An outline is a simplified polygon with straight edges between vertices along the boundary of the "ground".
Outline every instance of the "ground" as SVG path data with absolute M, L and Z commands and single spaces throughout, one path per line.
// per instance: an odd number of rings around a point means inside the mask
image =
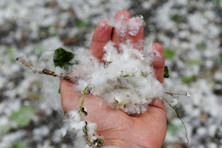
M 168 129 L 167 134 L 163 148 L 173 147 L 177 148 L 186 147 L 200 148 L 204 147 L 213 148 L 221 147 L 222 143 L 222 106 L 222 10 L 222 1 L 218 0 L 204 0 L 200 1 L 184 0 L 153 0 L 149 1 L 141 0 L 136 1 L 130 0 L 124 0 L 120 1 L 116 0 L 64 0 L 50 0 L 31 0 L 27 1 L 23 0 L 18 1 L 14 0 L 1 0 L 0 5 L 0 119 L 0 148 L 17 147 L 69 147 L 73 147 L 73 139 L 76 137 L 71 133 L 63 137 L 60 130 L 63 126 L 65 116 L 61 108 L 59 94 L 54 92 L 59 92 L 59 80 L 54 78 L 43 76 L 29 72 L 16 62 L 15 57 L 21 56 L 29 61 L 37 67 L 48 68 L 54 70 L 50 62 L 53 52 L 56 48 L 63 47 L 72 51 L 80 47 L 88 48 L 90 43 L 91 37 L 97 23 L 103 18 L 112 18 L 118 10 L 124 9 L 129 10 L 132 16 L 143 15 L 145 23 L 145 43 L 152 42 L 157 42 L 161 43 L 165 51 L 166 64 L 169 68 L 170 72 L 170 78 L 165 80 L 164 84 L 169 90 L 189 92 L 192 98 L 179 98 L 179 103 L 176 107 L 187 128 L 188 136 L 190 141 L 188 145 L 186 143 L 185 132 L 180 120 L 169 110 Z

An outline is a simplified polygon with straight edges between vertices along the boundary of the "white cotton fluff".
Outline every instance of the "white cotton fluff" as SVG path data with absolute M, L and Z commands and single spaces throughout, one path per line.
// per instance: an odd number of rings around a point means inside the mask
M 82 136 L 85 134 L 82 131 L 83 127 L 85 126 L 85 122 L 81 120 L 81 118 L 77 110 L 73 110 L 75 111 L 71 111 L 68 113 L 69 119 L 68 117 L 65 121 L 65 128 L 62 128 L 61 131 L 63 134 L 64 137 L 66 135 L 66 131 L 75 131 L 77 135 L 78 136 Z
M 163 87 L 161 83 L 155 78 L 154 74 L 153 69 L 150 65 L 152 61 L 153 57 L 150 57 L 150 52 L 152 52 L 152 48 L 145 48 L 143 51 L 135 49 L 127 42 L 124 44 L 120 44 L 119 53 L 118 53 L 116 48 L 113 46 L 113 42 L 109 41 L 104 48 L 105 53 L 103 57 L 104 62 L 100 62 L 89 53 L 82 49 L 75 52 L 75 60 L 78 60 L 79 64 L 75 68 L 75 72 L 80 78 L 77 85 L 76 84 L 76 89 L 83 91 L 87 85 L 91 88 L 91 93 L 104 99 L 113 107 L 121 109 L 129 114 L 139 114 L 145 112 L 149 103 L 151 103 L 152 99 L 157 97 L 161 98 L 163 94 Z
M 124 20 L 126 19 L 124 15 L 121 15 L 119 20 L 118 21 L 114 20 L 110 20 L 109 23 L 109 25 L 115 28 L 115 33 L 120 36 L 126 36 L 127 30 L 127 25 L 124 24 Z
M 123 37 L 126 36 L 127 31 L 129 31 L 128 33 L 132 36 L 136 36 L 139 31 L 140 27 L 144 24 L 143 20 L 143 16 L 132 17 L 132 18 L 128 20 L 127 25 L 125 23 L 126 17 L 125 15 L 121 15 L 118 20 L 111 20 L 108 22 L 110 26 L 114 27 L 115 29 L 115 33 L 118 35 Z M 139 19 L 141 21 L 139 21 L 135 19 Z
M 140 28 L 142 24 L 139 20 L 139 22 L 134 19 L 138 19 L 143 20 L 143 17 L 141 16 L 137 16 L 139 17 L 135 17 L 129 20 L 128 22 L 129 34 L 132 36 L 136 36 L 139 31 Z
M 63 122 L 65 122 L 65 126 L 61 129 L 60 130 L 60 131 L 64 137 L 67 133 L 67 131 L 71 131 L 75 133 L 76 134 L 75 141 L 75 146 L 73 147 L 84 148 L 90 148 L 90 147 L 87 143 L 85 139 L 83 130 L 86 125 L 85 121 L 82 120 L 78 111 L 79 110 L 74 110 L 69 112 L 68 113 L 69 118 L 65 118 L 67 119 Z M 94 123 L 87 121 L 87 131 L 88 137 L 91 142 L 96 139 L 95 135 L 96 123 Z

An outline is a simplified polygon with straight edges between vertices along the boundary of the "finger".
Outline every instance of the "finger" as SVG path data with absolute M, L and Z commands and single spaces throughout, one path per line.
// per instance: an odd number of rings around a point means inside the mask
M 79 105 L 80 101 L 77 101 L 81 99 L 74 99 L 77 98 L 81 98 L 81 94 L 80 92 L 75 90 L 74 87 L 74 83 L 68 82 L 70 81 L 62 80 L 60 82 L 60 92 L 62 100 L 61 101 L 63 109 L 66 112 L 68 112 L 75 109 L 75 106 L 76 108 L 78 103 Z M 75 98 L 73 97 L 74 95 L 75 97 Z
M 153 53 L 152 51 L 150 56 L 153 57 L 153 62 L 152 60 L 151 66 L 153 67 L 156 78 L 159 82 L 163 83 L 164 77 L 164 54 L 163 49 L 161 45 L 157 43 L 153 43 L 152 47 L 153 49 Z M 163 101 L 158 98 L 157 99 L 153 99 L 153 100 L 149 106 L 151 106 L 155 108 L 158 108 L 166 112 Z
M 130 41 L 133 45 L 134 48 L 139 50 L 143 50 L 144 46 L 143 39 L 144 41 L 144 29 L 143 20 L 141 18 L 137 17 L 129 19 L 128 24 L 128 28 L 127 37 L 126 39 Z
M 105 45 L 109 40 L 111 36 L 112 31 L 112 27 L 108 24 L 108 21 L 110 20 L 105 19 L 101 20 L 97 26 L 95 31 L 93 35 L 92 41 L 90 47 L 91 54 L 97 58 L 97 59 L 101 60 L 103 56 L 104 53 L 103 48 Z
M 128 19 L 130 18 L 130 13 L 128 11 L 124 10 L 119 10 L 121 11 L 118 11 L 115 17 L 114 22 L 114 26 L 115 26 L 113 30 L 112 39 L 113 42 L 115 43 L 114 46 L 115 47 L 118 49 L 119 48 L 119 44 L 125 41 L 126 40 L 127 26 Z
M 157 43 L 154 43 L 152 46 L 152 47 L 154 51 L 154 52 L 151 53 L 152 58 L 153 56 L 153 60 L 151 64 L 151 65 L 154 69 L 154 72 L 157 79 L 158 80 L 162 83 L 163 83 L 164 77 L 164 64 L 165 66 L 164 57 L 164 53 L 163 49 L 161 45 Z

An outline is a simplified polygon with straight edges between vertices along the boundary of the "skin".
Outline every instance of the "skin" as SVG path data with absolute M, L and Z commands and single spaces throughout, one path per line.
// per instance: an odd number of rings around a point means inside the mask
M 138 115 L 134 116 L 130 116 L 123 111 L 111 108 L 104 100 L 99 97 L 89 94 L 85 96 L 85 100 L 84 105 L 87 109 L 88 115 L 83 117 L 84 120 L 86 120 L 97 123 L 97 128 L 96 132 L 103 137 L 104 141 L 104 145 L 119 146 L 125 148 L 160 148 L 165 138 L 166 132 L 166 121 L 167 117 L 166 112 L 164 105 L 162 101 L 158 99 L 154 99 L 152 103 L 148 105 L 148 109 L 145 113 Z M 129 39 L 135 48 L 139 50 L 143 50 L 143 44 L 141 44 L 141 40 L 144 38 L 143 33 L 143 25 L 142 21 L 138 18 L 131 18 L 130 14 L 127 10 L 118 11 L 115 17 L 115 21 L 121 22 L 121 28 L 115 28 L 109 25 L 106 19 L 100 21 L 95 31 L 93 36 L 92 41 L 90 48 L 91 54 L 95 56 L 98 60 L 102 61 L 101 59 L 104 53 L 103 50 L 104 45 L 110 40 L 112 40 L 117 48 L 119 47 L 119 44 Z M 62 101 L 62 105 L 65 112 L 68 112 L 75 109 L 80 106 L 82 94 L 78 91 L 74 89 L 74 83 L 69 82 L 65 80 L 61 80 L 60 86 Z M 156 60 L 152 62 L 151 66 L 153 67 L 155 74 L 156 78 L 162 83 L 163 82 L 164 66 L 164 61 L 163 48 L 157 43 L 153 43 L 153 49 L 157 51 L 161 56 L 156 56 Z M 141 23 L 139 30 L 136 36 L 133 36 L 128 33 L 133 30 L 133 27 L 127 26 L 128 21 L 136 21 L 140 24 Z M 125 33 L 121 35 L 117 32 L 121 30 Z M 154 51 L 153 55 L 154 57 L 156 54 Z

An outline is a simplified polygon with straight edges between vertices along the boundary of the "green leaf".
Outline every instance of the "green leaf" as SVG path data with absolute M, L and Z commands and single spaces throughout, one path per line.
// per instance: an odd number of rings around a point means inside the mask
M 9 125 L 2 125 L 4 126 L 0 126 L 0 136 L 3 135 L 7 134 L 11 129 L 11 126 Z
M 220 4 L 220 0 L 212 0 L 212 2 L 214 5 L 215 6 L 219 6 Z
M 88 26 L 89 25 L 85 22 L 83 21 L 79 21 L 75 24 L 77 28 L 79 28 Z
M 189 60 L 184 63 L 188 66 L 197 65 L 201 66 L 205 63 L 204 62 L 203 60 Z
M 169 71 L 167 66 L 164 66 L 164 78 L 169 78 Z
M 15 63 L 16 61 L 16 60 L 13 48 L 9 47 L 8 49 L 7 47 L 6 53 L 11 63 Z
M 190 76 L 192 77 L 182 77 L 182 82 L 185 83 L 190 83 L 196 80 L 197 78 L 194 76 Z
M 222 24 L 218 27 L 220 28 L 220 32 L 222 33 Z
M 206 44 L 203 42 L 199 42 L 201 43 L 197 44 L 197 46 L 196 46 L 198 50 L 202 50 L 206 48 Z
M 32 118 L 34 115 L 35 114 L 35 110 L 30 106 L 24 106 L 20 108 L 20 110 L 11 114 L 10 119 L 17 123 L 19 127 L 24 127 L 28 125 L 29 125 L 30 121 L 31 123 Z
M 12 148 L 27 148 L 26 144 L 22 141 L 19 141 L 15 142 L 12 146 Z
M 220 64 L 222 64 L 222 55 L 218 55 L 216 58 L 216 61 Z
M 176 125 L 171 122 L 169 122 L 167 126 L 167 131 L 173 136 L 177 136 L 177 134 L 181 128 L 181 127 Z
M 173 50 L 166 48 L 165 50 L 164 48 L 164 53 L 165 59 L 170 59 L 174 57 L 175 56 L 175 52 Z
M 62 48 L 59 48 L 55 50 L 53 58 L 54 64 L 55 66 L 59 66 L 60 68 L 64 68 L 66 70 L 69 68 L 67 67 L 74 64 L 72 63 L 71 62 L 74 57 L 74 54 L 71 52 L 67 51 Z
M 185 22 L 186 20 L 185 16 L 178 14 L 175 14 L 171 15 L 171 20 L 177 23 Z

